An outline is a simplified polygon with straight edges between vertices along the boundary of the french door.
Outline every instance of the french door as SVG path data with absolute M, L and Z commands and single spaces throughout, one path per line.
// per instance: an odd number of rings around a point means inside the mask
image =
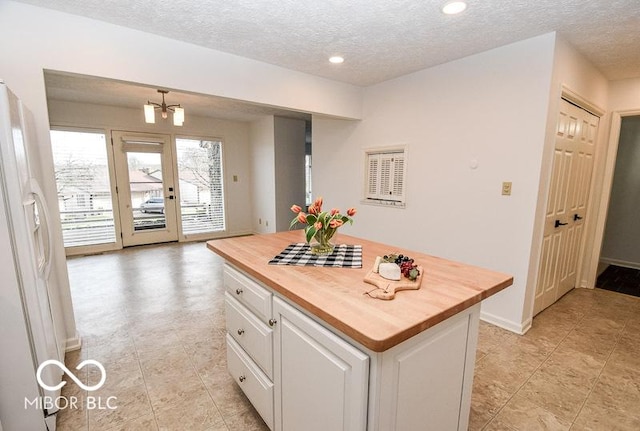
M 118 202 L 120 210 L 120 220 L 123 246 L 129 246 L 174 241 L 178 240 L 176 197 L 173 169 L 173 162 L 170 136 L 118 131 L 112 131 L 115 164 Z
M 575 287 L 583 242 L 583 234 L 594 161 L 595 145 L 599 121 L 598 117 L 562 99 L 558 118 L 555 148 L 550 188 L 545 216 L 545 223 L 539 276 L 536 288 L 534 304 L 534 315 L 545 309 L 570 290 Z

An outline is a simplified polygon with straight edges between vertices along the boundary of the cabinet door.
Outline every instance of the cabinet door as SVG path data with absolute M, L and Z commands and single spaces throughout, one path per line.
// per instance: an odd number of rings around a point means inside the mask
M 276 431 L 327 431 L 346 431 L 365 430 L 367 413 L 369 360 L 368 356 L 283 301 L 274 297 L 274 315 L 277 319 L 274 344 L 275 366 L 275 401 Z

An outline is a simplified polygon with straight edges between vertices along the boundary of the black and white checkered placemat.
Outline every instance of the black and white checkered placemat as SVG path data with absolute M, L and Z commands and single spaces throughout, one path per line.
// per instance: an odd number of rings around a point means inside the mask
M 331 254 L 325 255 L 315 255 L 311 253 L 309 244 L 303 243 L 291 244 L 269 262 L 269 264 L 278 265 L 313 266 L 339 267 L 342 268 L 362 268 L 362 245 L 348 245 L 344 244 L 336 245 L 334 250 Z

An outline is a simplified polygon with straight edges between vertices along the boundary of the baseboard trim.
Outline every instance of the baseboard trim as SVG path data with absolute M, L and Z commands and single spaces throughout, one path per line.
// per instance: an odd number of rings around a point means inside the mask
M 604 258 L 600 257 L 600 262 L 601 262 L 611 265 L 619 266 L 627 268 L 636 269 L 640 270 L 640 263 L 614 259 Z
M 82 345 L 82 341 L 79 333 L 77 332 L 76 332 L 74 337 L 70 338 L 67 339 L 65 343 L 65 352 L 75 351 L 76 350 L 80 349 Z
M 520 324 L 503 318 L 487 312 L 481 311 L 480 316 L 481 320 L 517 334 L 522 335 L 528 331 L 531 327 L 532 323 L 531 317 L 524 322 Z

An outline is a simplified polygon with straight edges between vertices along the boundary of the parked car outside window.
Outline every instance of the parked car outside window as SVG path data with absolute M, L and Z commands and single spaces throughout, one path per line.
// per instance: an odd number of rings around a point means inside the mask
M 164 198 L 160 197 L 151 198 L 140 205 L 141 212 L 146 213 L 164 213 Z

